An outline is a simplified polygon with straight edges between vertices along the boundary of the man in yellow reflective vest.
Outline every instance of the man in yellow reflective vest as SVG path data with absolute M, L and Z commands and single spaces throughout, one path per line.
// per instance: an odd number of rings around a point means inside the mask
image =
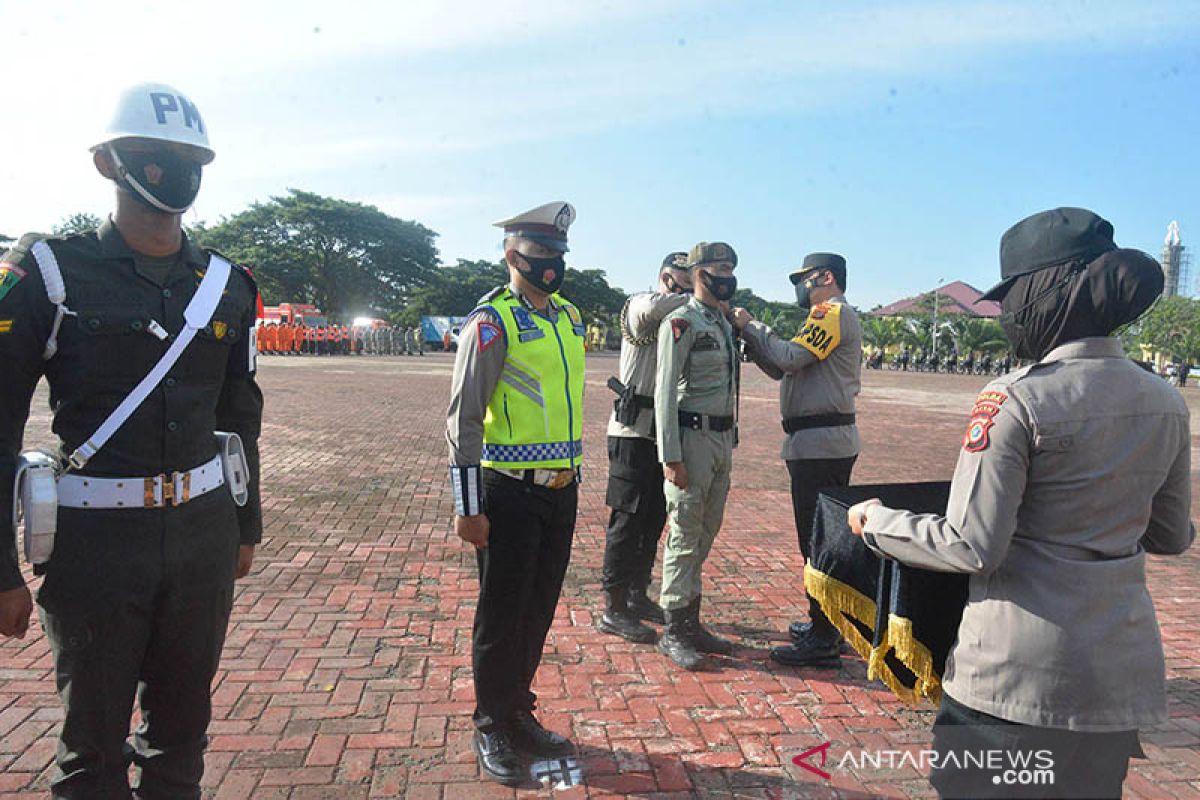
M 557 293 L 564 279 L 567 232 L 576 212 L 569 203 L 555 201 L 495 224 L 505 230 L 504 250 L 511 283 L 486 294 L 461 328 L 446 423 L 457 534 L 476 548 L 481 587 L 473 628 L 472 663 L 476 695 L 474 748 L 485 776 L 507 785 L 518 786 L 530 780 L 524 757 L 557 758 L 574 752 L 571 741 L 542 727 L 533 714 L 537 698 L 530 690 L 558 601 L 569 558 L 576 518 L 578 477 L 582 453 L 582 406 L 585 326 L 577 308 Z

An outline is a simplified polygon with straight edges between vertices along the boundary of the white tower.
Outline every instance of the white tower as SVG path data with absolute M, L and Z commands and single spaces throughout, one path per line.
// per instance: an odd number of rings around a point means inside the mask
M 1178 222 L 1173 220 L 1168 227 L 1161 258 L 1165 279 L 1164 296 L 1186 295 L 1191 294 L 1189 262 L 1185 255 L 1185 249 L 1181 241 Z

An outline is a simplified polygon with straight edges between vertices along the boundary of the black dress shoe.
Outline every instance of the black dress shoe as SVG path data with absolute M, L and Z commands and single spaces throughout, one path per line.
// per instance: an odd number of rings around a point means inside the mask
M 770 652 L 770 658 L 777 662 L 788 666 L 835 667 L 839 666 L 841 661 L 840 652 L 840 645 L 838 641 L 823 641 L 811 636 L 807 636 L 799 641 L 787 646 L 773 648 Z
M 575 750 L 573 743 L 565 737 L 544 728 L 536 719 L 530 711 L 518 711 L 511 717 L 509 728 L 515 746 L 521 751 L 530 755 L 546 758 L 564 757 L 573 754 Z
M 599 631 L 618 636 L 634 643 L 653 643 L 657 640 L 658 636 L 656 631 L 643 623 L 633 614 L 627 611 L 620 611 L 608 609 L 597 624 Z
M 482 732 L 477 730 L 474 735 L 472 744 L 482 771 L 487 777 L 504 785 L 514 787 L 521 786 L 530 781 L 528 769 L 520 757 L 508 732 L 501 730 Z
M 640 619 L 659 624 L 665 624 L 666 619 L 664 610 L 649 598 L 644 587 L 630 589 L 627 598 L 627 607 L 629 612 Z

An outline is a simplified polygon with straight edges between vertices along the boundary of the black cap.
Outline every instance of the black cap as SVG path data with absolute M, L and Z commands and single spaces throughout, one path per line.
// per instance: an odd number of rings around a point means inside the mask
M 1001 300 L 1008 292 L 1016 278 L 1039 270 L 1073 261 L 1090 262 L 1104 253 L 1117 249 L 1113 239 L 1113 225 L 1093 212 L 1080 208 L 1064 207 L 1038 213 L 1024 219 L 1011 227 L 1002 237 L 1000 247 L 1001 282 L 984 294 L 980 300 Z
M 828 270 L 832 272 L 839 286 L 844 290 L 846 277 L 846 262 L 844 257 L 834 253 L 819 252 L 806 255 L 800 267 L 792 272 L 789 277 L 794 286 L 798 284 L 807 273 L 819 270 Z
M 687 264 L 688 252 L 679 251 L 670 253 L 664 257 L 660 270 L 669 268 L 683 270 L 688 270 Z

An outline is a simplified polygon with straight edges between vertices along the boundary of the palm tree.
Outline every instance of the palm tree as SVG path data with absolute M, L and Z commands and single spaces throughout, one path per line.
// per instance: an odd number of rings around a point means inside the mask
M 885 352 L 890 348 L 903 342 L 906 328 L 904 320 L 897 317 L 864 316 L 861 321 L 862 329 L 863 343 L 873 349 L 878 351 Z
M 948 332 L 958 353 L 964 355 L 975 352 L 996 354 L 1008 348 L 1009 343 L 1003 330 L 996 320 L 960 315 L 952 319 L 947 325 Z

